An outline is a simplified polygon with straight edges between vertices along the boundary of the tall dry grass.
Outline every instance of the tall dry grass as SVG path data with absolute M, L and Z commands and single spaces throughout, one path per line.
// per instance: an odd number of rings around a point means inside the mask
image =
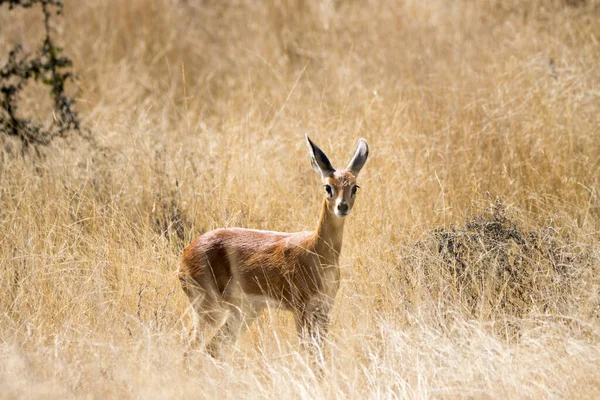
M 97 138 L 97 147 L 78 140 L 57 141 L 39 155 L 20 156 L 17 144 L 2 137 L 0 177 L 0 393 L 3 398 L 27 397 L 374 398 L 596 398 L 600 396 L 600 200 L 600 4 L 596 1 L 299 1 L 129 1 L 67 2 L 63 19 L 55 28 L 80 77 L 77 106 Z M 336 166 L 344 166 L 359 136 L 367 139 L 373 152 L 361 176 L 362 190 L 346 228 L 342 259 L 343 284 L 338 294 L 328 346 L 326 378 L 317 380 L 299 349 L 289 316 L 273 310 L 258 321 L 233 352 L 218 362 L 199 352 L 185 361 L 186 301 L 173 275 L 182 248 L 195 236 L 214 227 L 237 226 L 289 231 L 310 229 L 315 226 L 321 193 L 302 142 L 305 131 L 328 153 Z M 0 58 L 16 42 L 41 34 L 40 12 L 8 10 L 0 7 Z M 43 115 L 47 107 L 32 86 L 22 108 Z

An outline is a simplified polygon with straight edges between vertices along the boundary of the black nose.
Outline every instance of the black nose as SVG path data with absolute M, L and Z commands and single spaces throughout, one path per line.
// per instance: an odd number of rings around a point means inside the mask
M 337 207 L 339 211 L 344 213 L 348 211 L 348 204 L 344 202 L 345 203 L 339 203 Z

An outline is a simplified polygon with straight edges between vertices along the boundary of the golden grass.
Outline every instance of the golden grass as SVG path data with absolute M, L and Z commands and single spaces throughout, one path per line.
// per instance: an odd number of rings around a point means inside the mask
M 600 211 L 600 4 L 596 1 L 308 1 L 290 0 L 255 2 L 132 0 L 95 2 L 67 1 L 64 19 L 57 25 L 60 40 L 81 77 L 77 106 L 99 142 L 95 147 L 77 139 L 54 142 L 41 157 L 19 155 L 17 144 L 3 138 L 0 165 L 0 397 L 99 398 L 158 397 L 242 398 L 540 398 L 596 398 L 600 397 Z M 291 231 L 311 229 L 315 224 L 322 194 L 302 139 L 306 131 L 339 168 L 346 164 L 359 137 L 368 139 L 372 154 L 360 177 L 362 189 L 346 228 L 342 258 L 343 282 L 336 304 L 327 351 L 327 373 L 319 382 L 298 346 L 289 316 L 273 311 L 259 320 L 232 353 L 218 362 L 200 353 L 185 361 L 186 301 L 174 276 L 181 250 L 193 237 L 214 227 L 235 226 Z M 41 33 L 39 14 L 32 10 L 11 12 L 0 7 L 0 58 L 15 43 Z M 507 218 L 495 234 L 493 211 L 496 197 L 502 197 Z M 25 99 L 22 107 L 44 111 L 34 96 Z M 526 242 L 507 234 L 514 228 Z

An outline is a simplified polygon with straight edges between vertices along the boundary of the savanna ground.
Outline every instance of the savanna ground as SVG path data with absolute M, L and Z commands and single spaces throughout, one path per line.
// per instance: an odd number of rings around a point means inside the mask
M 153 397 L 250 398 L 600 398 L 600 394 L 600 8 L 598 1 L 441 1 L 237 1 L 149 0 L 74 2 L 66 1 L 64 17 L 55 21 L 56 38 L 74 62 L 80 88 L 71 87 L 84 122 L 97 139 L 95 144 L 74 137 L 22 155 L 19 144 L 3 137 L 0 157 L 0 394 L 4 398 L 149 398 Z M 362 188 L 346 227 L 342 259 L 343 282 L 337 298 L 327 349 L 325 378 L 318 380 L 298 345 L 290 316 L 273 310 L 263 316 L 221 362 L 199 352 L 187 361 L 183 357 L 189 323 L 186 300 L 174 275 L 182 248 L 201 232 L 218 227 L 237 226 L 288 231 L 314 228 L 323 191 L 311 167 L 303 136 L 306 131 L 339 168 L 347 164 L 359 136 L 368 139 L 372 154 L 359 179 Z M 0 8 L 0 62 L 16 41 L 36 45 L 42 32 L 41 11 L 19 9 L 9 12 L 6 5 Z M 37 116 L 49 112 L 41 89 L 32 85 L 23 96 L 22 109 Z

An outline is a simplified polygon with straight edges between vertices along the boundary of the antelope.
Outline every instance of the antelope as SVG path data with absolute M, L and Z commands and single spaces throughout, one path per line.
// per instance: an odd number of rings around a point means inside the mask
M 353 207 L 358 188 L 356 178 L 366 162 L 369 153 L 367 141 L 361 138 L 350 162 L 344 170 L 335 170 L 326 155 L 305 135 L 313 167 L 320 176 L 324 189 L 324 196 L 316 229 L 312 231 L 289 233 L 239 228 L 226 228 L 209 231 L 196 238 L 184 251 L 178 273 L 183 290 L 190 300 L 194 318 L 194 326 L 191 332 L 191 344 L 198 344 L 202 321 L 215 332 L 206 346 L 206 352 L 216 358 L 224 345 L 234 345 L 243 329 L 247 328 L 265 307 L 272 305 L 293 312 L 300 342 L 304 345 L 317 357 L 322 357 L 322 344 L 328 330 L 330 314 L 340 283 L 340 271 L 338 262 L 342 245 L 344 222 Z

